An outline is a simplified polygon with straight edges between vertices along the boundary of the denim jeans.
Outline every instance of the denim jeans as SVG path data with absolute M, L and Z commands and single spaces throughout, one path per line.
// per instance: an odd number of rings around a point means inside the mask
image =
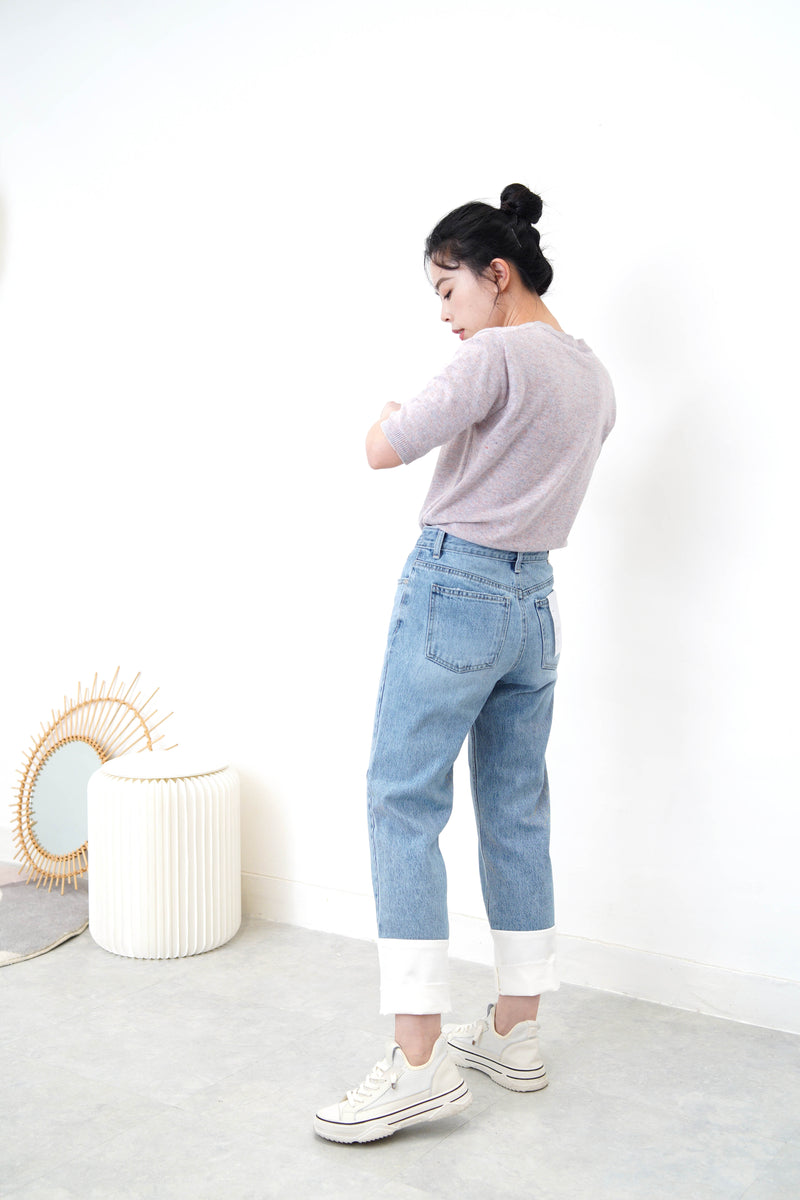
M 513 987 L 530 986 L 535 990 L 507 994 L 534 994 L 553 986 L 553 894 L 549 847 L 549 792 L 545 761 L 560 648 L 560 629 L 548 553 L 493 550 L 427 527 L 408 560 L 395 597 L 376 712 L 368 776 L 369 829 L 382 975 L 382 1011 L 443 1012 L 448 995 L 443 960 L 449 935 L 445 868 L 438 839 L 451 813 L 453 763 L 468 737 L 471 784 L 479 841 L 479 868 L 484 900 L 498 958 L 507 958 Z M 518 965 L 537 962 L 536 967 L 519 975 Z

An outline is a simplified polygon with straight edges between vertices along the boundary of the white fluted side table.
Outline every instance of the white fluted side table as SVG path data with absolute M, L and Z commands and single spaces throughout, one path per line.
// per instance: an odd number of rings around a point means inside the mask
M 104 949 L 123 956 L 153 959 L 181 957 L 208 951 L 228 941 L 241 924 L 241 864 L 239 779 L 234 767 L 183 756 L 179 750 L 141 752 L 106 761 L 90 778 L 88 789 L 89 927 L 92 938 Z

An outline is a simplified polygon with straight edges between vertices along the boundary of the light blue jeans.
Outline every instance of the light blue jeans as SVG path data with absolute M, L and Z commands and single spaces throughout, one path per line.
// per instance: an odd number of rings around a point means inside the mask
M 438 839 L 451 813 L 453 763 L 468 737 L 471 784 L 479 841 L 479 870 L 491 931 L 508 931 L 504 940 L 535 931 L 554 931 L 553 893 L 549 846 L 549 791 L 544 755 L 550 731 L 560 643 L 560 629 L 548 553 L 493 550 L 427 527 L 408 560 L 395 597 L 377 705 L 368 776 L 369 831 L 379 939 L 393 963 L 382 962 L 382 974 L 391 973 L 394 979 L 381 1011 L 423 1012 L 444 1010 L 448 989 L 440 987 L 441 961 L 427 975 L 437 986 L 420 988 L 417 965 L 409 966 L 408 951 L 436 956 L 449 937 L 445 868 Z M 554 985 L 551 967 L 530 974 L 531 995 Z M 520 936 L 518 962 L 536 956 Z M 397 984 L 398 970 L 409 988 Z

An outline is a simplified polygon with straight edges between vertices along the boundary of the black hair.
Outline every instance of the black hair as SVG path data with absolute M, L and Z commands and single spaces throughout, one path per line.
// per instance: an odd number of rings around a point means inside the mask
M 478 277 L 483 276 L 492 261 L 498 257 L 516 266 L 524 286 L 541 296 L 546 292 L 553 278 L 553 269 L 539 247 L 540 235 L 535 225 L 541 217 L 543 206 L 541 198 L 522 184 L 515 183 L 503 188 L 499 209 L 479 201 L 473 201 L 457 208 L 439 221 L 425 241 L 425 259 L 443 268 L 455 269 L 464 264 Z

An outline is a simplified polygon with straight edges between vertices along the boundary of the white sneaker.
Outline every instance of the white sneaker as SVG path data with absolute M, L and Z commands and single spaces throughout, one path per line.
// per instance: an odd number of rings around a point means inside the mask
M 507 1035 L 501 1036 L 496 1031 L 494 1019 L 494 1005 L 490 1004 L 485 1017 L 465 1025 L 444 1025 L 443 1030 L 453 1059 L 460 1067 L 477 1069 L 488 1075 L 497 1083 L 511 1090 L 522 1092 L 541 1090 L 548 1085 L 545 1069 L 540 1057 L 537 1036 L 539 1027 L 536 1021 L 523 1021 L 515 1025 Z
M 433 1121 L 463 1111 L 472 1101 L 472 1095 L 449 1055 L 445 1037 L 439 1036 L 428 1063 L 417 1067 L 410 1065 L 399 1045 L 388 1042 L 385 1059 L 379 1061 L 364 1081 L 356 1088 L 348 1092 L 342 1101 L 322 1109 L 315 1116 L 314 1131 L 326 1139 L 344 1143 L 367 1142 L 389 1136 L 398 1130 L 423 1122 Z

